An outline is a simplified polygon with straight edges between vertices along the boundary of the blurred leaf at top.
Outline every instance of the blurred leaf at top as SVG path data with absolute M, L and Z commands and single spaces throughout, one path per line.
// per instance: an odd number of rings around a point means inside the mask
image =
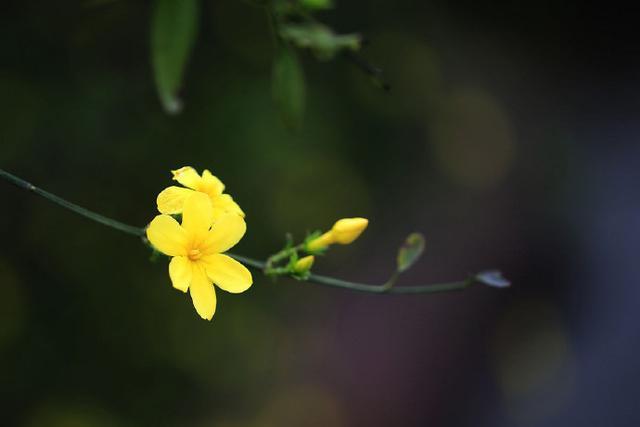
M 316 10 L 329 9 L 333 7 L 333 1 L 331 0 L 301 0 L 300 3 L 302 6 L 310 10 Z
M 356 51 L 360 49 L 361 43 L 361 36 L 357 34 L 352 34 L 340 35 L 336 34 L 328 27 L 324 25 L 316 23 L 310 23 L 306 24 L 284 24 L 280 30 L 280 36 L 294 45 L 299 48 L 310 49 L 319 60 L 328 60 L 332 59 L 339 53 L 343 51 Z
M 151 26 L 151 50 L 152 64 L 159 97 L 166 112 L 172 114 L 180 113 L 182 104 L 178 96 L 187 62 L 194 43 L 197 30 L 198 14 L 198 0 L 155 0 Z
M 399 249 L 397 257 L 397 271 L 401 273 L 407 270 L 419 259 L 423 252 L 425 247 L 425 240 L 422 234 L 418 233 L 413 233 L 408 236 L 403 245 Z
M 280 43 L 277 48 L 274 58 L 272 73 L 272 88 L 274 100 L 280 112 L 282 119 L 287 127 L 294 129 L 298 129 L 301 125 L 304 114 L 305 102 L 305 82 L 303 69 L 294 51 L 286 44 Z

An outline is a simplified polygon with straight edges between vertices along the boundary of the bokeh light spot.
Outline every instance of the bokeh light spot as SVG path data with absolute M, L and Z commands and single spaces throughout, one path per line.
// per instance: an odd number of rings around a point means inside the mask
M 457 89 L 447 98 L 432 121 L 431 144 L 439 169 L 454 183 L 473 190 L 486 190 L 498 186 L 507 175 L 512 165 L 515 149 L 511 125 L 504 109 L 494 97 L 484 91 L 468 89 Z
M 568 338 L 568 334 L 557 310 L 549 301 L 526 300 L 511 307 L 504 316 L 496 330 L 493 342 L 494 360 L 498 383 L 508 406 L 512 416 L 521 420 L 530 420 L 549 415 L 559 408 L 565 406 L 568 398 L 572 395 L 574 387 L 574 372 L 575 366 Z
M 299 386 L 283 390 L 271 399 L 256 421 L 255 425 L 263 427 L 298 426 L 313 427 L 323 427 L 327 426 L 338 427 L 347 425 L 344 412 L 334 393 L 322 387 L 316 386 Z

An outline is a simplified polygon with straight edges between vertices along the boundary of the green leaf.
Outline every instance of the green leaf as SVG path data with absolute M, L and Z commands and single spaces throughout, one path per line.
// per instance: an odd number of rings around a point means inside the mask
M 151 58 L 158 94 L 165 111 L 171 114 L 179 113 L 182 108 L 182 104 L 177 94 L 181 86 L 186 65 L 196 38 L 198 18 L 198 0 L 155 0 L 151 26 Z
M 333 7 L 333 1 L 331 0 L 300 0 L 300 4 L 304 7 L 310 10 L 314 10 L 329 9 Z
M 337 54 L 343 51 L 356 51 L 360 49 L 361 45 L 361 36 L 357 34 L 336 35 L 329 27 L 320 24 L 313 23 L 309 24 L 288 24 L 282 26 L 279 33 L 282 38 L 290 42 L 297 47 L 311 50 L 319 60 L 330 60 Z
M 425 247 L 425 240 L 422 234 L 418 233 L 413 233 L 408 236 L 403 245 L 399 249 L 397 257 L 397 271 L 401 273 L 407 270 L 419 259 L 423 252 Z
M 280 112 L 282 119 L 286 126 L 292 129 L 298 129 L 301 125 L 304 114 L 305 102 L 305 84 L 304 73 L 295 53 L 290 46 L 281 43 L 278 47 L 274 59 L 272 73 L 272 88 L 274 100 Z
M 496 270 L 488 270 L 476 274 L 475 278 L 478 282 L 492 287 L 503 288 L 509 287 L 511 284 L 509 280 L 505 279 L 500 271 Z

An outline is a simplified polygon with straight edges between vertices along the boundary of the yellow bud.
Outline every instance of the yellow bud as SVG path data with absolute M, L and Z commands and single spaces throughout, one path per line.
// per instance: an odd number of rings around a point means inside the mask
M 315 258 L 313 255 L 309 255 L 302 258 L 297 261 L 294 266 L 294 271 L 297 273 L 305 273 L 310 270 L 314 262 Z
M 326 232 L 319 237 L 309 242 L 305 248 L 309 251 L 314 251 L 321 250 L 332 244 L 350 244 L 359 237 L 368 225 L 368 220 L 364 218 L 344 218 L 337 221 L 333 226 L 331 230 Z
M 306 249 L 309 251 L 314 251 L 321 250 L 325 248 L 334 242 L 333 233 L 329 231 L 317 238 L 308 243 Z
M 331 233 L 333 237 L 333 242 L 341 244 L 350 244 L 359 237 L 368 225 L 368 220 L 364 218 L 345 218 L 337 221 L 332 228 Z

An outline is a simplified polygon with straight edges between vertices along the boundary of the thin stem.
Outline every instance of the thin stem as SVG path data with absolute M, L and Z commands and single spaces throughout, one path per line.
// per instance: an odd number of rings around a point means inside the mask
M 363 292 L 382 294 L 425 294 L 449 292 L 463 290 L 475 283 L 475 279 L 472 277 L 462 281 L 426 285 L 412 286 L 401 286 L 387 287 L 383 285 L 373 285 L 347 281 L 326 276 L 310 274 L 308 281 L 318 283 L 329 286 Z
M 390 84 L 385 80 L 383 71 L 380 67 L 375 66 L 366 60 L 361 56 L 353 52 L 349 51 L 344 53 L 344 57 L 348 60 L 355 66 L 371 78 L 373 82 L 385 91 L 391 90 Z
M 343 51 L 343 56 L 361 71 L 372 79 L 373 82 L 385 91 L 389 91 L 391 88 L 389 83 L 384 79 L 384 73 L 382 69 L 372 64 L 365 59 L 363 57 L 352 51 Z M 298 15 L 305 19 L 309 22 L 318 25 L 322 25 L 316 18 L 303 8 L 298 8 L 297 11 Z M 361 44 L 365 44 L 364 40 Z
M 294 246 L 287 247 L 284 249 L 272 255 L 267 259 L 263 269 L 264 274 L 268 276 L 286 275 L 291 273 L 291 270 L 285 267 L 274 268 L 274 265 L 278 263 L 283 260 L 287 259 L 296 254 L 305 246 L 302 242 L 301 244 Z
M 315 274 L 311 274 L 306 281 L 327 286 L 362 292 L 381 294 L 418 294 L 439 293 L 463 290 L 477 282 L 473 277 L 460 281 L 435 284 L 430 285 L 408 286 L 397 286 L 389 288 L 383 285 L 373 285 L 343 280 L 328 276 Z M 240 255 L 227 253 L 231 257 L 258 270 L 265 270 L 267 263 Z
M 266 263 L 262 261 L 247 257 L 240 255 L 227 252 L 226 254 L 240 262 L 249 266 L 256 269 L 261 271 L 265 269 L 266 265 Z
M 328 276 L 310 274 L 305 281 L 331 287 L 376 294 L 427 294 L 457 291 L 465 289 L 476 283 L 477 279 L 473 276 L 461 281 L 429 285 L 411 286 L 396 286 L 374 285 L 347 281 Z M 77 205 L 39 188 L 28 182 L 0 168 L 0 177 L 20 188 L 24 189 L 40 196 L 62 207 L 82 216 L 109 227 L 137 237 L 144 237 L 145 233 L 144 228 L 131 226 L 96 213 Z M 268 264 L 262 261 L 236 254 L 226 253 L 231 257 L 259 271 L 264 272 Z
M 78 214 L 94 221 L 128 234 L 140 237 L 144 236 L 145 232 L 143 228 L 136 227 L 128 225 L 104 216 L 72 203 L 53 194 L 41 189 L 30 183 L 0 168 L 0 176 L 18 187 L 34 193 L 62 207 L 72 211 Z

